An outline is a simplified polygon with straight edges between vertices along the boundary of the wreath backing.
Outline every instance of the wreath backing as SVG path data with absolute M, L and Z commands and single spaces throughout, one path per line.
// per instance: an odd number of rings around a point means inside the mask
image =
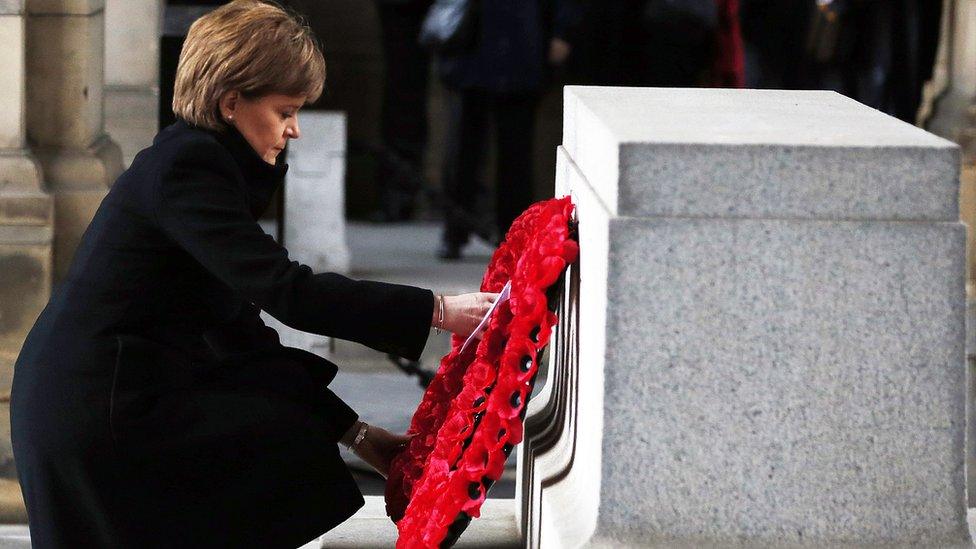
M 490 261 L 481 283 L 481 291 L 498 292 L 511 280 L 510 299 L 497 307 L 479 343 L 460 352 L 465 338 L 453 335 L 451 352 L 442 358 L 440 367 L 413 416 L 409 432 L 417 434 L 391 464 L 385 492 L 387 513 L 399 529 L 398 548 L 451 547 L 473 517 L 480 517 L 480 508 L 492 483 L 501 477 L 507 456 L 523 436 L 523 422 L 541 356 L 558 317 L 553 313 L 556 300 L 546 295 L 578 253 L 578 243 L 571 237 L 570 220 L 573 209 L 569 196 L 535 203 L 516 219 Z

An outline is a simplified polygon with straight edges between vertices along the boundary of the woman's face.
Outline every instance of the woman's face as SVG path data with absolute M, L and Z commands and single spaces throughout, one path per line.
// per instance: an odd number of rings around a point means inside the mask
M 234 90 L 226 93 L 221 99 L 220 104 L 221 114 L 226 122 L 236 127 L 260 157 L 269 164 L 275 164 L 277 157 L 285 147 L 289 139 L 296 139 L 300 137 L 300 131 L 298 123 L 298 111 L 305 104 L 306 95 L 293 96 L 277 94 L 271 94 L 249 99 Z

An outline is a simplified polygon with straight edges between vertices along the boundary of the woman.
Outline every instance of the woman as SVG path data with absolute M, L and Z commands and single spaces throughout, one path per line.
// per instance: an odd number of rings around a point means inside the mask
M 258 316 L 260 308 L 296 329 L 352 340 L 412 359 L 419 358 L 432 325 L 462 334 L 470 333 L 495 296 L 483 293 L 441 297 L 421 288 L 349 279 L 333 273 L 315 274 L 295 261 L 255 223 L 288 168 L 277 159 L 289 139 L 299 138 L 298 109 L 321 94 L 325 62 L 309 30 L 278 7 L 253 0 L 237 0 L 199 19 L 190 30 L 179 62 L 173 104 L 179 122 L 163 130 L 113 186 L 85 233 L 67 277 L 33 327 L 16 364 L 11 403 L 12 440 L 35 547 L 294 547 L 309 541 L 352 515 L 364 502 L 342 460 L 336 443 L 341 440 L 383 474 L 393 453 L 407 438 L 359 422 L 357 415 L 326 387 L 336 373 L 336 366 L 310 353 L 284 347 Z

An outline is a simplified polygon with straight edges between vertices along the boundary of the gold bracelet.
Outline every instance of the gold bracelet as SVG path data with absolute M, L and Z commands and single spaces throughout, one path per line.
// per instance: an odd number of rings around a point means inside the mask
M 349 445 L 348 449 L 354 451 L 358 446 L 365 438 L 368 430 L 368 424 L 363 421 L 359 431 L 353 442 Z
M 435 331 L 435 335 L 439 335 L 443 326 L 444 318 L 444 296 L 438 293 L 437 298 L 439 310 L 438 320 L 434 327 Z

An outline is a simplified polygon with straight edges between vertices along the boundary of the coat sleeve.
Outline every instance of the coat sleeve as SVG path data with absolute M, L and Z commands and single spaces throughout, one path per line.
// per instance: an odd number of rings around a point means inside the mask
M 249 212 L 244 188 L 232 158 L 218 143 L 203 142 L 181 147 L 168 169 L 162 171 L 155 194 L 155 218 L 163 232 L 211 273 L 244 297 L 288 326 L 304 331 L 357 342 L 383 352 L 393 353 L 414 360 L 418 359 L 428 338 L 434 302 L 432 291 L 410 286 L 352 279 L 335 273 L 314 274 L 309 267 L 289 259 L 287 251 L 261 229 Z

